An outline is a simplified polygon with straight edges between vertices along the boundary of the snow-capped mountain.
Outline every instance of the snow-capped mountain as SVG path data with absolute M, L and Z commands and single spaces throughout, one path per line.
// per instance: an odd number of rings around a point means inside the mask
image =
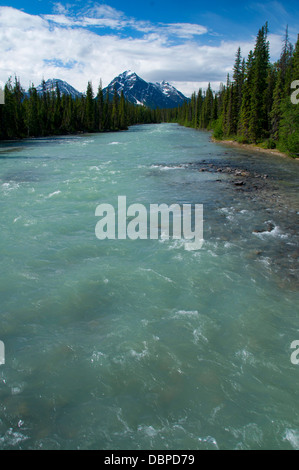
M 147 106 L 154 109 L 157 108 L 173 108 L 183 104 L 185 101 L 189 101 L 185 96 L 169 83 L 164 81 L 160 83 L 153 83 L 147 82 L 141 78 L 135 73 L 131 71 L 127 71 L 116 77 L 103 91 L 105 97 L 108 91 L 111 100 L 114 93 L 115 88 L 120 96 L 121 95 L 122 90 L 126 99 L 134 104 Z M 82 94 L 68 83 L 59 79 L 50 79 L 45 82 L 44 87 L 42 83 L 36 88 L 39 95 L 43 95 L 43 88 L 47 92 L 55 91 L 57 83 L 62 95 L 70 95 L 73 99 L 82 97 Z
M 185 96 L 174 87 L 167 82 L 155 83 L 147 82 L 141 78 L 135 73 L 131 71 L 127 71 L 116 77 L 103 91 L 105 97 L 108 92 L 112 99 L 115 88 L 120 96 L 122 91 L 123 91 L 125 98 L 132 103 L 147 106 L 154 109 L 157 108 L 173 108 L 183 104 L 184 102 L 189 100 Z
M 71 95 L 73 99 L 77 98 L 77 97 L 81 98 L 82 94 L 66 82 L 59 79 L 50 79 L 45 82 L 45 91 L 51 93 L 51 92 L 56 90 L 57 83 L 61 94 L 67 95 Z M 43 94 L 43 85 L 41 84 L 36 88 L 39 95 Z

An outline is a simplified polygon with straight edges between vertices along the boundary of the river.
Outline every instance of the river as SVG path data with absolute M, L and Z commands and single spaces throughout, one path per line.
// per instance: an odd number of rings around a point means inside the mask
M 210 134 L 172 124 L 133 126 L 126 132 L 38 139 L 0 143 L 0 180 L 1 206 L 0 339 L 5 345 L 5 365 L 0 365 L 0 449 L 192 449 L 299 449 L 299 366 L 291 362 L 291 343 L 299 338 L 298 255 L 299 167 L 296 161 L 223 146 L 210 141 Z M 187 251 L 184 240 L 98 240 L 95 235 L 97 205 L 107 203 L 116 206 L 118 196 L 126 196 L 129 204 L 204 204 L 204 242 L 201 250 Z

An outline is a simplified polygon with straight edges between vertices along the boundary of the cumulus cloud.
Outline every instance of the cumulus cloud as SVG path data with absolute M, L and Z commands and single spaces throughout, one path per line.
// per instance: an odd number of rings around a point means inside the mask
M 0 41 L 1 45 L 0 68 L 0 84 L 4 84 L 11 75 L 17 75 L 26 89 L 32 81 L 36 86 L 45 78 L 62 78 L 81 91 L 85 91 L 88 81 L 92 80 L 96 88 L 101 78 L 105 87 L 116 75 L 130 68 L 146 80 L 155 81 L 167 80 L 188 96 L 200 87 L 205 87 L 209 81 L 216 86 L 226 79 L 226 74 L 231 71 L 237 49 L 240 44 L 244 57 L 254 45 L 254 38 L 242 44 L 223 41 L 216 45 L 203 45 L 200 38 L 208 32 L 204 26 L 186 23 L 158 24 L 127 18 L 123 13 L 105 5 L 97 5 L 91 10 L 86 10 L 84 14 L 75 16 L 59 3 L 55 5 L 55 14 L 46 16 L 30 15 L 10 7 L 0 7 Z M 271 40 L 278 50 L 278 43 L 281 49 L 281 38 L 272 35 Z M 135 35 L 122 32 L 125 28 L 135 30 Z

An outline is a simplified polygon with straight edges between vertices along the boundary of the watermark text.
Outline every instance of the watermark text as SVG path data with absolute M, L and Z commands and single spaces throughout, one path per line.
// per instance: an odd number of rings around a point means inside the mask
M 117 210 L 110 204 L 100 204 L 96 209 L 95 216 L 101 218 L 97 224 L 95 229 L 96 237 L 100 240 L 108 239 L 113 240 L 117 239 L 122 240 L 128 239 L 135 240 L 139 239 L 144 240 L 148 239 L 155 240 L 169 240 L 169 239 L 186 241 L 185 245 L 185 249 L 189 251 L 200 250 L 203 244 L 203 204 L 173 204 L 169 206 L 166 204 L 150 204 L 149 211 L 143 204 L 133 204 L 127 207 L 127 201 L 126 196 L 119 196 Z
M 292 82 L 291 87 L 292 91 L 294 89 L 296 90 L 292 92 L 291 97 L 291 102 L 296 105 L 299 104 L 299 80 L 296 80 Z
M 4 105 L 5 103 L 5 95 L 4 90 L 2 90 L 1 86 L 0 88 L 0 105 Z
M 291 363 L 294 365 L 299 365 L 299 340 L 295 340 L 297 341 L 293 341 L 291 345 L 291 349 L 294 350 L 294 351 L 291 356 Z

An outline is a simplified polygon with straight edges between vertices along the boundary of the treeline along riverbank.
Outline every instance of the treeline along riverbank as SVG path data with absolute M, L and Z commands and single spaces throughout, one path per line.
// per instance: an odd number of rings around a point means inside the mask
M 58 85 L 51 92 L 47 91 L 43 81 L 43 93 L 39 95 L 34 85 L 29 89 L 29 93 L 26 93 L 17 77 L 14 81 L 10 78 L 5 87 L 5 105 L 0 107 L 0 140 L 18 139 L 29 137 L 39 137 L 55 135 L 74 134 L 82 132 L 96 132 L 126 130 L 129 125 L 155 123 L 159 121 L 158 111 L 141 106 L 136 106 L 126 100 L 123 94 L 119 96 L 115 91 L 112 101 L 108 95 L 104 98 L 101 84 L 95 98 L 91 82 L 88 83 L 86 94 L 75 99 L 68 95 L 61 94 Z
M 211 88 L 210 83 L 205 93 L 202 89 L 192 95 L 191 101 L 178 108 L 168 111 L 167 119 L 171 122 L 177 122 L 185 126 L 196 128 L 213 130 L 214 138 L 220 140 L 224 139 L 233 140 L 247 144 L 256 144 L 269 149 L 277 149 L 292 156 L 299 156 L 299 106 L 294 87 L 299 79 L 299 35 L 295 47 L 290 43 L 287 27 L 280 58 L 274 65 L 270 61 L 270 48 L 268 38 L 268 23 L 259 30 L 254 50 L 249 53 L 247 60 L 242 57 L 241 48 L 237 51 L 232 78 L 228 75 L 226 85 L 221 85 L 219 92 L 214 93 Z M 290 100 L 293 94 L 294 99 Z

